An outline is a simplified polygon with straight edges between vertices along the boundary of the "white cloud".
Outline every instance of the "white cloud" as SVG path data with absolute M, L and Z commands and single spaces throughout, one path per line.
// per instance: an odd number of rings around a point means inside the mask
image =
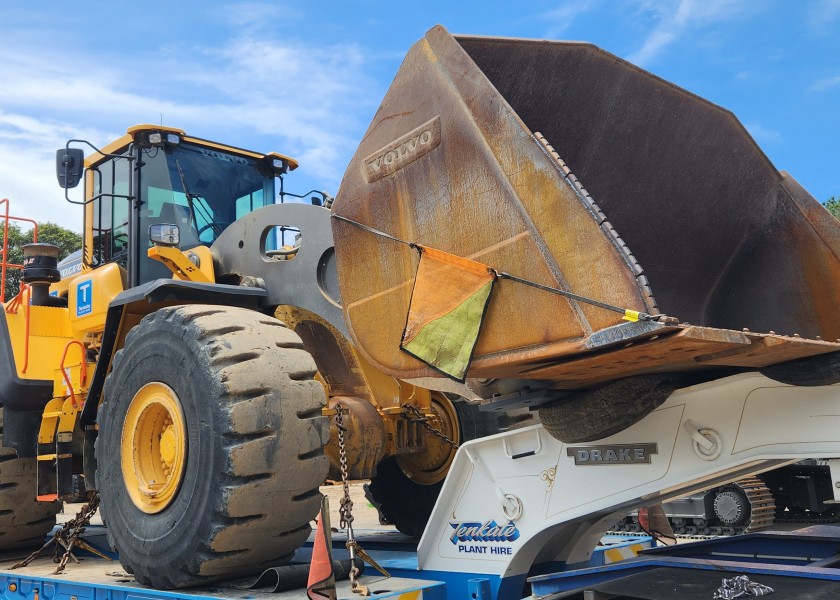
M 745 10 L 745 3 L 734 0 L 638 0 L 637 4 L 641 12 L 650 13 L 656 23 L 645 39 L 640 48 L 628 56 L 627 60 L 641 66 L 648 64 L 658 56 L 668 46 L 680 37 L 699 29 L 734 18 Z
M 275 9 L 273 5 L 248 4 L 235 7 L 242 27 L 213 47 L 165 48 L 156 54 L 113 56 L 84 55 L 75 48 L 69 52 L 84 70 L 66 68 L 67 48 L 58 43 L 53 50 L 48 44 L 26 44 L 20 37 L 13 43 L 0 41 L 0 62 L 3 66 L 0 97 L 0 197 L 11 197 L 15 212 L 81 230 L 81 208 L 66 203 L 53 175 L 55 151 L 71 138 L 83 138 L 100 146 L 124 133 L 126 127 L 139 123 L 160 122 L 184 129 L 188 133 L 262 151 L 278 151 L 298 158 L 308 176 L 321 182 L 317 186 L 335 192 L 346 165 L 381 95 L 365 72 L 367 58 L 357 45 L 311 45 L 245 34 L 251 23 L 265 22 L 265 12 Z
M 298 18 L 303 15 L 289 5 L 276 2 L 243 2 L 227 5 L 222 8 L 220 22 L 228 23 L 236 27 L 244 27 L 262 30 L 282 19 Z
M 105 139 L 106 133 L 58 122 L 38 119 L 28 116 L 0 111 L 0 197 L 10 198 L 10 213 L 16 216 L 32 218 L 40 222 L 51 221 L 80 233 L 82 226 L 82 209 L 65 201 L 63 191 L 56 182 L 54 163 L 56 150 L 64 146 L 68 139 L 79 136 Z M 78 190 L 72 190 L 70 198 L 79 200 Z
M 566 31 L 571 27 L 575 19 L 580 15 L 592 9 L 595 4 L 595 0 L 571 0 L 550 11 L 541 14 L 540 18 L 548 22 L 550 25 L 544 36 L 549 39 L 557 39 Z
M 840 75 L 837 76 L 824 78 L 819 80 L 812 85 L 810 89 L 812 91 L 824 91 L 840 86 Z
M 781 132 L 764 126 L 754 122 L 744 123 L 744 126 L 750 134 L 759 144 L 774 144 L 782 141 L 783 138 Z
M 812 29 L 824 33 L 835 30 L 829 30 L 829 26 L 840 17 L 840 0 L 819 0 L 810 4 L 808 15 L 808 22 Z
M 628 57 L 628 61 L 641 66 L 647 63 L 676 38 L 676 30 L 669 31 L 657 28 L 649 34 L 642 47 Z

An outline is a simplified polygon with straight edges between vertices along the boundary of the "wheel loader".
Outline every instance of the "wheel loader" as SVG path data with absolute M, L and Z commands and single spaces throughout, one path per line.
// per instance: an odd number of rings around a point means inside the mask
M 84 245 L 78 265 L 65 264 L 62 278 L 53 247 L 27 246 L 21 292 L 0 318 L 4 446 L 16 488 L 0 487 L 0 504 L 35 533 L 47 530 L 60 500 L 72 492 L 74 474 L 99 495 L 110 542 L 140 583 L 166 588 L 184 587 L 254 572 L 287 559 L 306 538 L 319 506 L 319 485 L 327 478 L 372 479 L 369 492 L 384 516 L 412 535 L 421 534 L 459 441 L 521 425 L 539 415 L 547 432 L 565 443 L 607 438 L 645 417 L 676 389 L 750 369 L 795 386 L 837 382 L 840 325 L 833 312 L 840 298 L 840 230 L 829 214 L 787 174 L 777 171 L 732 114 L 589 44 L 453 36 L 438 26 L 412 47 L 349 165 L 334 201 L 323 194 L 289 195 L 282 183 L 298 163 L 286 155 L 253 152 L 202 139 L 170 127 L 142 125 L 86 157 L 77 139 L 56 153 L 57 177 L 66 190 L 84 180 Z M 31 483 L 31 504 L 6 492 Z

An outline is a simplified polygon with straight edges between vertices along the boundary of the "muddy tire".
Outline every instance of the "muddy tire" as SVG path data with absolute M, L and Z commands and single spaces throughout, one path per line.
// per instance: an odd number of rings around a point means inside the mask
M 256 573 L 286 561 L 309 535 L 311 521 L 320 508 L 320 486 L 329 467 L 323 449 L 328 431 L 321 410 L 325 400 L 322 386 L 313 380 L 316 367 L 297 335 L 275 319 L 244 309 L 197 305 L 165 308 L 146 317 L 128 334 L 124 349 L 117 353 L 104 388 L 104 402 L 99 412 L 99 434 L 96 445 L 102 517 L 108 522 L 108 538 L 124 566 L 142 584 L 168 589 L 185 587 Z M 157 482 L 150 479 L 156 464 L 169 464 L 169 472 Z
M 664 402 L 680 385 L 682 378 L 678 375 L 651 374 L 632 377 L 612 382 L 595 389 L 577 392 L 552 404 L 539 409 L 540 420 L 548 433 L 560 441 L 566 443 L 576 443 L 594 441 L 617 433 L 636 423 Z
M 46 536 L 55 525 L 55 517 L 63 505 L 59 502 L 38 502 L 35 498 L 37 493 L 36 458 L 18 458 L 16 450 L 12 448 L 0 447 L 0 550 L 37 547 L 43 544 Z M 2 408 L 0 408 L 0 446 L 2 446 Z
M 396 457 L 389 457 L 382 461 L 377 468 L 377 473 L 365 489 L 367 498 L 378 510 L 381 522 L 394 525 L 400 532 L 410 537 L 419 539 L 422 535 L 443 485 L 443 480 L 433 484 L 423 484 L 409 478 L 399 465 Z M 518 411 L 514 414 L 479 411 L 478 406 L 455 400 L 454 406 L 457 413 L 459 425 L 459 444 L 471 440 L 508 430 L 532 425 L 537 423 L 536 415 L 527 411 Z
M 799 386 L 819 386 L 832 385 L 840 382 L 840 352 L 829 353 L 795 360 L 767 367 L 760 369 L 760 373 L 773 380 L 790 385 Z

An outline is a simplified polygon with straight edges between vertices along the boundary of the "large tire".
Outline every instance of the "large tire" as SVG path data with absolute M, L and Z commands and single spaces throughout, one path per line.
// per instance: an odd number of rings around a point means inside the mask
M 840 382 L 840 351 L 808 357 L 762 368 L 759 373 L 773 380 L 790 385 L 799 386 L 823 386 L 832 385 Z
M 297 335 L 275 319 L 244 309 L 197 305 L 166 308 L 146 317 L 128 333 L 124 349 L 117 353 L 104 387 L 104 401 L 99 413 L 100 430 L 96 444 L 98 471 L 96 479 L 110 544 L 119 552 L 121 564 L 141 583 L 165 589 L 186 587 L 256 573 L 286 561 L 310 534 L 310 521 L 319 513 L 320 490 L 329 466 L 322 450 L 329 434 L 321 410 L 325 400 L 322 386 L 313 380 L 316 366 Z M 136 428 L 129 425 L 137 414 L 155 414 L 166 401 L 180 406 L 184 426 L 182 439 L 181 469 L 171 468 L 181 474 L 172 497 L 162 505 L 150 507 L 136 501 L 149 487 L 131 486 L 131 478 L 146 482 L 143 458 L 162 459 L 164 452 L 155 453 L 153 435 L 151 450 L 144 449 L 143 431 L 157 422 L 138 420 Z M 138 406 L 150 389 L 162 395 Z M 164 448 L 163 435 L 158 438 L 158 449 Z M 171 424 L 172 411 L 162 422 Z
M 611 382 L 595 389 L 581 391 L 539 409 L 540 420 L 548 433 L 560 441 L 566 443 L 576 443 L 594 441 L 619 432 L 633 425 L 660 405 L 681 385 L 682 377 L 677 374 L 652 374 L 632 377 Z
M 37 547 L 43 544 L 46 536 L 55 525 L 56 515 L 63 505 L 59 502 L 37 502 L 36 497 L 37 491 L 36 458 L 18 458 L 16 450 L 12 448 L 2 447 L 2 408 L 0 408 L 0 550 Z
M 392 524 L 402 533 L 410 537 L 419 539 L 424 531 L 443 485 L 443 480 L 428 485 L 411 479 L 400 466 L 396 457 L 389 457 L 382 461 L 377 468 L 376 474 L 366 488 L 366 495 L 379 512 L 381 521 Z M 532 425 L 537 422 L 535 414 L 526 410 L 509 413 L 502 413 L 487 411 L 480 411 L 477 405 L 472 405 L 462 401 L 455 401 L 454 406 L 458 420 L 458 444 L 464 442 L 508 430 Z

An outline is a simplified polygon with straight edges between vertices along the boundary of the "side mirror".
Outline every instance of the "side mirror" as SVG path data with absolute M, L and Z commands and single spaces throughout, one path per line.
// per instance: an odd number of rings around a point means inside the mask
M 84 166 L 84 153 L 82 149 L 74 148 L 64 148 L 58 150 L 56 154 L 56 173 L 59 185 L 65 189 L 75 188 L 81 180 Z
M 179 226 L 172 224 L 154 224 L 149 226 L 149 240 L 155 245 L 171 247 L 178 246 L 180 242 L 180 235 Z

